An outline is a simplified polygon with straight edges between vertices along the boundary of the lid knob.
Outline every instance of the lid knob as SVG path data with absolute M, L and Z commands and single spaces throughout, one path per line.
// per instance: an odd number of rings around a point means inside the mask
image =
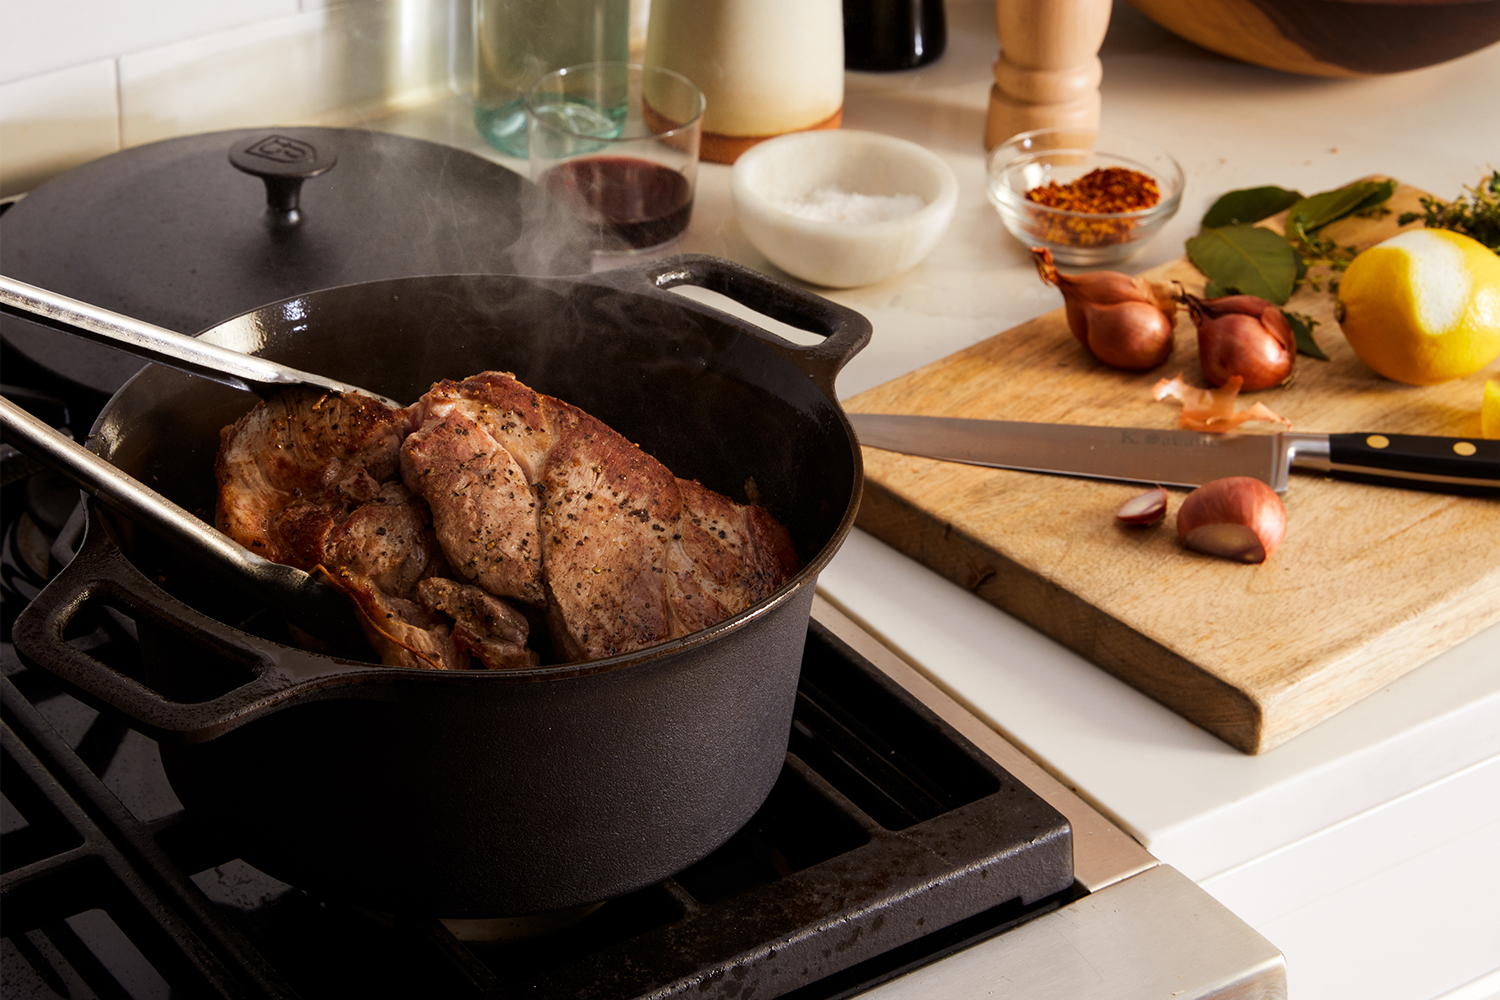
M 337 153 L 322 153 L 308 141 L 277 134 L 271 134 L 234 146 L 228 154 L 229 162 L 237 169 L 261 178 L 266 188 L 268 212 L 277 223 L 293 225 L 300 221 L 299 199 L 301 184 L 307 179 L 321 175 L 337 163 Z

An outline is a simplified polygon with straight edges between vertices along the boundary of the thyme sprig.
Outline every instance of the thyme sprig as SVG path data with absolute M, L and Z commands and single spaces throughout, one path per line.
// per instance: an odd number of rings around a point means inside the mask
M 1410 212 L 1401 214 L 1397 221 L 1403 226 L 1422 217 L 1425 228 L 1443 228 L 1469 236 L 1500 255 L 1500 170 L 1494 170 L 1491 175 L 1473 187 L 1464 186 L 1469 196 L 1461 195 L 1447 203 L 1429 196 L 1420 197 L 1423 213 Z
M 1337 272 L 1343 271 L 1359 252 L 1358 248 L 1338 243 L 1332 239 L 1318 234 L 1307 234 L 1299 231 L 1295 236 L 1288 235 L 1288 240 L 1301 258 L 1305 269 L 1321 266 Z M 1315 279 L 1310 281 L 1314 289 L 1318 287 Z

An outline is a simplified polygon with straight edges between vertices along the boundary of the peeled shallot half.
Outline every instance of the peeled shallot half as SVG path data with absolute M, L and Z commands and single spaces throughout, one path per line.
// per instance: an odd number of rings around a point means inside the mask
M 1206 483 L 1191 493 L 1179 508 L 1176 524 L 1179 537 L 1188 548 L 1210 555 L 1246 563 L 1261 563 L 1279 547 L 1285 536 L 1287 525 L 1286 510 L 1278 494 L 1262 481 L 1249 477 L 1227 477 Z

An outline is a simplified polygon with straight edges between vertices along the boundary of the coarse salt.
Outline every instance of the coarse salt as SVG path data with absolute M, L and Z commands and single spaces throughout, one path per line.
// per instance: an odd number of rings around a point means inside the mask
M 814 221 L 852 223 L 872 223 L 892 220 L 911 215 L 923 208 L 925 203 L 920 196 L 911 194 L 893 195 L 869 195 L 847 191 L 831 185 L 815 190 L 803 198 L 783 200 L 777 206 L 790 214 Z

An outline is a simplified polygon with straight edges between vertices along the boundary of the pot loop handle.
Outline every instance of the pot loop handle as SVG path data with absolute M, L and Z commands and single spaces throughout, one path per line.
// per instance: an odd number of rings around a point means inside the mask
M 834 382 L 842 367 L 870 342 L 872 326 L 864 314 L 731 261 L 707 255 L 687 254 L 655 259 L 594 276 L 618 285 L 641 280 L 662 291 L 680 285 L 693 285 L 725 295 L 761 314 L 826 338 L 816 345 L 803 346 L 742 320 L 735 320 L 809 376 L 831 401 L 838 402 Z
M 298 686 L 298 679 L 282 671 L 270 651 L 234 641 L 242 634 L 190 608 L 147 581 L 144 585 L 121 550 L 111 541 L 97 540 L 102 531 L 94 524 L 80 551 L 19 615 L 12 630 L 15 649 L 25 663 L 53 674 L 97 707 L 119 711 L 153 737 L 202 742 L 228 731 L 284 700 Z M 72 623 L 92 604 L 113 605 L 139 622 L 146 621 L 213 652 L 250 675 L 248 680 L 224 694 L 202 702 L 178 702 L 69 643 L 65 638 Z

